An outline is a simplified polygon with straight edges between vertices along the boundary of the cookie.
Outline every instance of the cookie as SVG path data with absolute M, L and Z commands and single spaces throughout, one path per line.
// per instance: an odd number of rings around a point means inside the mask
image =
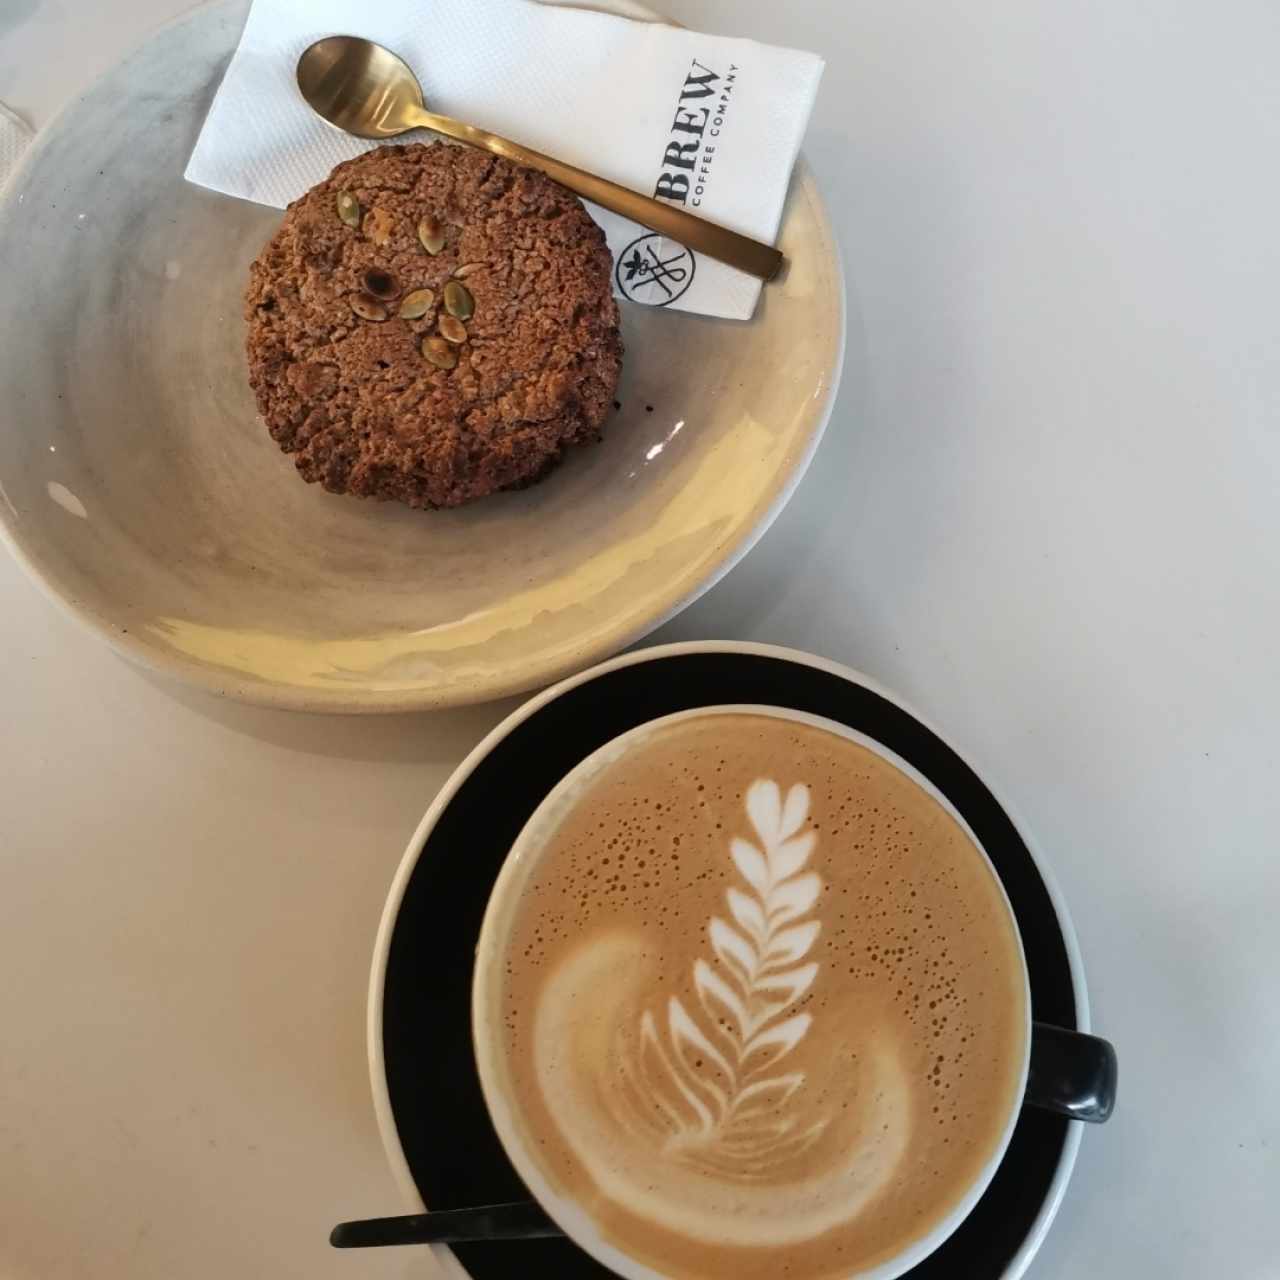
M 246 297 L 248 376 L 267 429 L 305 478 L 333 492 L 400 501 L 417 508 L 453 507 L 498 491 L 528 486 L 545 476 L 571 447 L 598 439 L 619 379 L 622 353 L 618 313 L 611 286 L 612 260 L 603 235 L 576 196 L 543 174 L 474 149 L 440 144 L 380 147 L 343 164 L 288 209 L 278 230 L 252 265 Z

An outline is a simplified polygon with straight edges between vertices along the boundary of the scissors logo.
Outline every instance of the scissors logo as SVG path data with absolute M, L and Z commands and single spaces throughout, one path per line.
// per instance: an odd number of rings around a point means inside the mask
M 629 244 L 619 256 L 615 273 L 619 290 L 629 299 L 646 305 L 665 306 L 682 296 L 693 282 L 696 266 L 694 255 L 684 247 L 656 233 L 648 233 Z

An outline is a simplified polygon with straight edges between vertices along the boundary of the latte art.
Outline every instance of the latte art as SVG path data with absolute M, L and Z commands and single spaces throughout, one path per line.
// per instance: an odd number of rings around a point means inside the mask
M 812 910 L 823 884 L 816 873 L 804 872 L 817 836 L 801 832 L 809 807 L 808 787 L 796 783 L 783 801 L 776 782 L 760 780 L 748 790 L 746 806 L 758 843 L 734 837 L 730 851 L 746 890 L 730 886 L 725 896 L 734 924 L 714 915 L 706 930 L 716 966 L 699 957 L 691 974 L 699 1005 L 692 1016 L 677 996 L 669 997 L 663 1028 L 649 1009 L 641 1016 L 638 1061 L 623 1059 L 627 1091 L 620 1095 L 638 1131 L 646 1128 L 664 1139 L 663 1149 L 683 1163 L 723 1177 L 745 1181 L 758 1180 L 783 1160 L 808 1150 L 826 1128 L 829 1117 L 807 1118 L 800 1097 L 805 1073 L 777 1069 L 810 1030 L 812 1014 L 789 1012 L 814 983 L 819 964 L 804 961 L 819 936 L 820 922 L 801 919 Z
M 1025 987 L 1016 938 L 997 882 L 963 828 L 932 795 L 874 751 L 818 727 L 762 715 L 721 713 L 677 721 L 604 756 L 541 823 L 536 855 L 526 851 L 504 938 L 497 1016 L 502 1038 L 502 1087 L 531 1158 L 548 1187 L 583 1210 L 604 1239 L 660 1276 L 711 1280 L 845 1277 L 898 1253 L 950 1210 L 1001 1141 L 1019 1088 L 1025 1042 Z

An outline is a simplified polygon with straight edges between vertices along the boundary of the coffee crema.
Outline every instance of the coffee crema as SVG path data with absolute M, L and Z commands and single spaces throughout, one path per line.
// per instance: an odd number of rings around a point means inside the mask
M 720 712 L 661 725 L 613 753 L 561 802 L 531 855 L 496 973 L 501 1086 L 523 1147 L 555 1194 L 575 1203 L 614 1248 L 661 1274 L 699 1280 L 822 1280 L 850 1275 L 900 1254 L 954 1210 L 999 1148 L 1017 1100 L 1026 1055 L 1026 991 L 1020 948 L 1001 889 L 972 839 L 933 794 L 873 750 L 820 727 L 762 714 Z

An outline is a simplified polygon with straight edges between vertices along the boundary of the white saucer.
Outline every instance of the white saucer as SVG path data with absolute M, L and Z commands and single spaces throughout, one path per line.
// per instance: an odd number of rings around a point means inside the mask
M 921 775 L 970 824 L 1005 887 L 1023 939 L 1036 1018 L 1088 1032 L 1091 1024 L 1083 960 L 1065 899 L 1028 829 L 961 755 L 898 697 L 854 669 L 796 650 L 735 641 L 699 641 L 644 648 L 603 663 L 531 698 L 491 731 L 440 789 L 409 844 L 388 895 L 374 949 L 367 1022 L 369 1062 L 376 1114 L 387 1154 L 410 1211 L 504 1202 L 528 1195 L 490 1123 L 472 1049 L 471 986 L 477 936 L 494 881 L 525 821 L 560 779 L 600 747 L 640 724 L 700 707 L 757 703 L 834 721 L 874 741 Z M 1065 1194 L 1081 1143 L 1082 1123 L 1025 1107 L 997 1175 L 961 1227 L 902 1280 L 1020 1280 L 1040 1248 Z M 535 1273 L 563 1280 L 606 1280 L 614 1274 L 567 1241 L 537 1241 L 539 1263 L 531 1268 L 525 1251 L 485 1243 L 430 1247 L 440 1270 L 453 1280 L 516 1280 Z

